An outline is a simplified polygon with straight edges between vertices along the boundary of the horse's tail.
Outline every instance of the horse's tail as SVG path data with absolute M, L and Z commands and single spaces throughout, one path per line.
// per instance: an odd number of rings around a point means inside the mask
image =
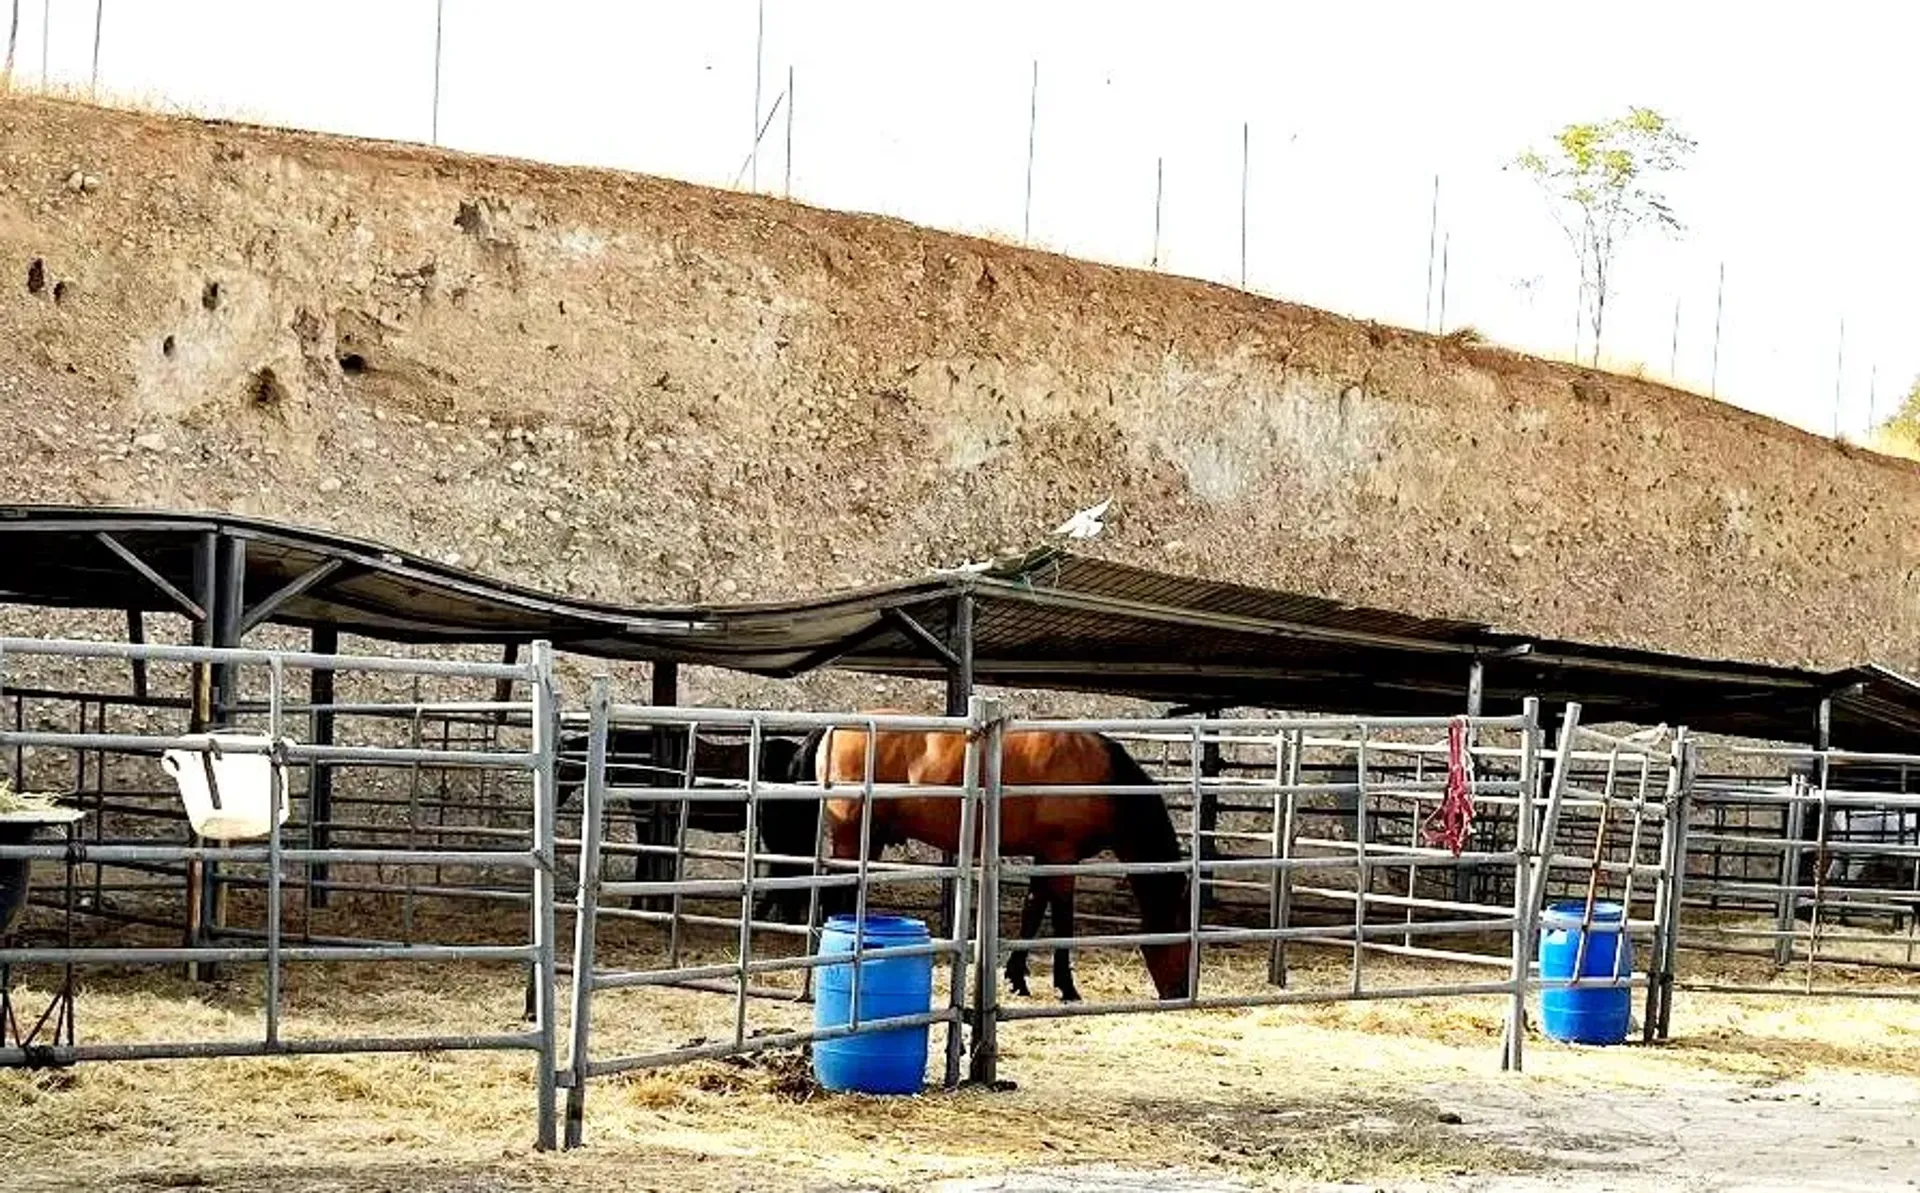
M 1182 859 L 1182 845 L 1164 799 L 1157 792 L 1136 796 L 1115 796 L 1109 845 L 1121 862 L 1162 862 Z M 1188 873 L 1184 870 L 1168 873 L 1136 873 L 1127 877 L 1140 911 L 1142 929 L 1148 933 L 1186 932 L 1190 926 Z M 1143 945 L 1142 950 L 1157 990 L 1163 999 L 1189 996 L 1190 945 L 1182 943 L 1170 945 Z M 1110 781 L 1118 786 L 1155 787 L 1155 781 L 1117 740 L 1103 736 L 1109 757 Z
M 811 783 L 819 781 L 818 757 L 821 745 L 830 729 L 823 726 L 811 730 L 801 739 L 796 756 L 792 759 L 789 780 L 796 783 Z

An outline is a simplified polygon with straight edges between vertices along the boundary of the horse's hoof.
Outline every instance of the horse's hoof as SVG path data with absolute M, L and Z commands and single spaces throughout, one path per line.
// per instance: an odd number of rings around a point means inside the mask
M 1030 989 L 1027 982 L 1020 978 L 1009 978 L 1011 993 L 1021 997 L 1031 997 Z
M 1059 991 L 1061 1001 L 1065 1003 L 1077 1003 L 1082 1001 L 1082 996 L 1075 988 L 1064 988 Z

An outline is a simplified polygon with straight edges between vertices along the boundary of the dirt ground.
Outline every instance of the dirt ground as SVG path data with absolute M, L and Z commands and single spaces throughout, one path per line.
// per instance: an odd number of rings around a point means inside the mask
M 1502 1000 L 1341 1004 L 1009 1023 L 1002 1031 L 1004 1092 L 972 1088 L 894 1100 L 829 1094 L 814 1088 L 800 1053 L 705 1063 L 598 1081 L 590 1088 L 585 1149 L 560 1155 L 533 1152 L 531 1062 L 525 1055 L 404 1055 L 91 1066 L 63 1072 L 0 1072 L 0 1157 L 17 1189 L 533 1190 L 1043 1190 L 1379 1188 L 1408 1189 L 1909 1189 L 1920 1177 L 1920 1008 L 1911 1001 L 1682 994 L 1677 998 L 1675 1041 L 1658 1047 L 1579 1048 L 1531 1038 L 1523 1076 L 1497 1071 Z M 456 984 L 423 968 L 295 970 L 288 990 L 289 1030 L 511 1028 L 522 990 L 512 972 Z M 105 976 L 83 994 L 83 1039 L 240 1035 L 256 1030 L 254 982 L 239 975 L 214 988 Z M 608 999 L 595 1013 L 596 1056 L 687 1039 L 731 1025 L 731 1003 L 713 996 L 647 991 Z M 1079 970 L 1091 1000 L 1136 996 L 1146 980 L 1134 958 L 1089 954 Z M 1214 989 L 1258 986 L 1261 958 L 1242 953 L 1209 970 Z M 1343 958 L 1301 954 L 1295 962 L 1305 985 L 1338 977 Z M 804 1006 L 755 1004 L 755 1026 L 804 1023 Z M 1412 974 L 1388 961 L 1377 976 L 1383 984 Z

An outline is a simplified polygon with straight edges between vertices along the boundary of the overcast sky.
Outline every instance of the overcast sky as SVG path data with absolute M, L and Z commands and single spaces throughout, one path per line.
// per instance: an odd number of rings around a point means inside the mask
M 1850 436 L 1866 427 L 1874 375 L 1883 416 L 1920 369 L 1920 220 L 1914 213 L 1911 59 L 1920 7 L 1839 0 L 1816 6 L 1692 2 L 1230 3 L 1204 0 L 1148 5 L 991 0 L 941 4 L 851 0 L 767 0 L 761 111 L 770 109 L 794 70 L 792 193 L 808 202 L 1017 239 L 1022 229 L 1032 63 L 1040 62 L 1031 238 L 1052 250 L 1139 266 L 1152 256 L 1156 159 L 1165 159 L 1161 267 L 1228 283 L 1239 279 L 1241 123 L 1250 124 L 1248 286 L 1284 298 L 1417 328 L 1426 317 L 1430 203 L 1436 171 L 1448 254 L 1447 322 L 1527 350 L 1564 355 L 1573 347 L 1574 258 L 1535 188 L 1503 165 L 1565 123 L 1652 105 L 1700 143 L 1690 170 L 1669 187 L 1687 234 L 1634 243 L 1620 255 L 1606 354 L 1666 374 L 1679 303 L 1678 379 L 1705 393 L 1713 368 L 1716 272 L 1727 269 L 1717 388 L 1724 399 L 1829 434 L 1838 419 Z M 454 148 L 615 167 L 728 186 L 746 159 L 754 123 L 756 0 L 656 3 L 603 0 L 446 0 L 439 140 Z M 285 125 L 424 142 L 431 128 L 435 0 L 104 0 L 101 89 Z M 40 72 L 44 5 L 53 81 L 85 86 L 91 69 L 96 0 L 23 0 L 18 73 L 28 83 Z M 784 109 L 760 151 L 759 187 L 777 192 L 786 181 Z

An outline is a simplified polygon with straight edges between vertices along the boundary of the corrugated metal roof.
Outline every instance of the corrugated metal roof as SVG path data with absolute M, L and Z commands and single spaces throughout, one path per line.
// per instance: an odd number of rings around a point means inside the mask
M 0 603 L 177 612 L 178 601 L 128 563 L 116 546 L 190 600 L 203 583 L 202 551 L 212 535 L 245 543 L 245 604 L 281 600 L 263 619 L 403 643 L 506 643 L 550 639 L 562 650 L 612 659 L 669 660 L 785 677 L 821 666 L 936 679 L 948 670 L 938 643 L 951 642 L 957 601 L 972 602 L 974 675 L 984 685 L 1100 692 L 1184 703 L 1400 715 L 1445 714 L 1462 708 L 1470 666 L 1481 663 L 1487 708 L 1503 708 L 1526 696 L 1583 702 L 1588 720 L 1686 724 L 1702 730 L 1785 740 L 1808 740 L 1820 700 L 1832 694 L 1834 744 L 1871 749 L 1920 749 L 1920 685 L 1883 667 L 1863 666 L 1832 674 L 1535 638 L 1478 624 L 1358 607 L 1328 599 L 1164 573 L 1051 548 L 882 586 L 810 599 L 724 606 L 620 606 L 568 598 L 498 581 L 369 542 L 246 517 L 16 505 L 0 508 Z

